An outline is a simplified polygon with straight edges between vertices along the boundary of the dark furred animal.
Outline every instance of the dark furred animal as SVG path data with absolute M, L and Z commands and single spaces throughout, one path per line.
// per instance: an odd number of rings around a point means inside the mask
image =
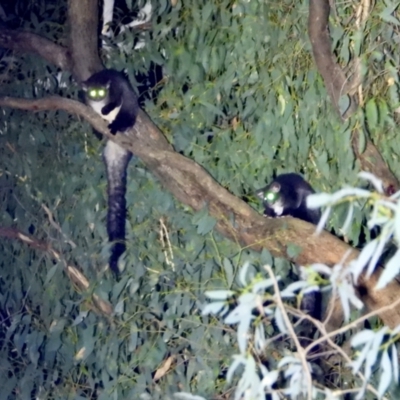
M 300 175 L 294 173 L 280 174 L 266 187 L 257 191 L 256 194 L 263 200 L 264 210 L 264 214 L 271 217 L 290 216 L 301 219 L 314 224 L 318 224 L 321 214 L 319 209 L 308 209 L 306 203 L 306 197 L 315 192 L 309 183 L 303 179 Z
M 262 199 L 264 207 L 264 215 L 271 217 L 291 216 L 311 223 L 317 225 L 321 216 L 320 209 L 308 209 L 306 203 L 307 196 L 315 192 L 311 186 L 302 176 L 295 173 L 280 174 L 266 187 L 257 191 L 257 196 Z M 321 319 L 322 315 L 322 299 L 320 291 L 316 292 L 310 292 L 304 295 L 301 305 L 301 309 L 309 314 L 314 318 Z
M 88 80 L 82 83 L 82 87 L 85 92 L 87 104 L 108 122 L 111 133 L 124 132 L 134 125 L 139 110 L 138 99 L 130 83 L 123 73 L 110 69 L 106 69 L 92 75 Z M 126 249 L 125 238 L 126 202 L 127 169 L 132 153 L 113 142 L 108 140 L 103 153 L 103 158 L 106 166 L 108 186 L 108 200 L 107 229 L 109 240 L 112 244 L 109 262 L 110 269 L 115 273 L 119 274 L 118 260 Z

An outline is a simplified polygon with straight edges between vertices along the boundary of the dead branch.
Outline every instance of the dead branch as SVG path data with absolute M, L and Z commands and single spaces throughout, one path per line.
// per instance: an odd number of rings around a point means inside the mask
M 67 264 L 66 260 L 48 243 L 37 239 L 33 235 L 26 234 L 17 229 L 11 228 L 0 227 L 0 236 L 10 239 L 21 241 L 31 248 L 47 253 L 53 259 L 58 262 L 63 261 L 67 273 L 70 278 L 81 291 L 87 291 L 90 286 L 88 279 L 75 267 Z M 97 295 L 93 293 L 92 297 L 94 304 L 99 311 L 108 316 L 111 316 L 113 311 L 111 304 Z
M 63 70 L 70 70 L 72 67 L 72 60 L 68 53 L 68 49 L 32 32 L 29 32 L 17 30 L 12 30 L 0 27 L 0 47 L 1 47 L 19 52 L 27 52 L 36 54 L 52 64 Z

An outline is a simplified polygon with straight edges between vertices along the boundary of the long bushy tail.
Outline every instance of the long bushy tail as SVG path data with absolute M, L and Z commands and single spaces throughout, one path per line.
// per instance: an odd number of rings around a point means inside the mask
M 107 229 L 109 240 L 112 244 L 109 262 L 110 269 L 116 274 L 120 272 L 118 266 L 119 257 L 123 254 L 126 248 L 125 239 L 126 209 L 126 201 L 127 169 L 132 153 L 112 141 L 108 141 L 104 149 L 103 156 L 107 171 L 107 175 L 108 189 L 107 187 L 108 197 Z

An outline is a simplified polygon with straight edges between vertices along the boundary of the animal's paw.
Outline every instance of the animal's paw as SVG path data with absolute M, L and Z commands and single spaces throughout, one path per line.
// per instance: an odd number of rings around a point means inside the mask
M 108 127 L 112 134 L 114 135 L 119 131 L 121 131 L 120 127 L 118 123 L 115 122 L 117 121 L 113 121 Z

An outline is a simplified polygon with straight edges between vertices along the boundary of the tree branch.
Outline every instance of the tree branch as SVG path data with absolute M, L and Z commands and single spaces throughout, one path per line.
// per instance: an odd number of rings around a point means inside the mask
M 69 35 L 69 48 L 73 62 L 72 74 L 78 82 L 88 79 L 91 75 L 104 68 L 98 54 L 98 28 L 99 24 L 98 15 L 98 1 L 90 0 L 68 0 L 68 13 Z
M 135 125 L 126 135 L 111 136 L 104 120 L 88 107 L 74 100 L 54 96 L 37 100 L 18 99 L 9 97 L 0 98 L 0 106 L 5 106 L 33 111 L 48 110 L 62 110 L 80 116 L 89 122 L 94 128 L 122 146 L 130 150 L 144 162 L 148 169 L 158 177 L 162 185 L 180 201 L 195 210 L 200 210 L 208 204 L 210 214 L 217 220 L 216 227 L 224 235 L 234 241 L 258 251 L 265 247 L 275 256 L 289 258 L 287 250 L 290 243 L 302 249 L 301 253 L 291 260 L 299 264 L 318 262 L 333 265 L 341 261 L 344 255 L 350 248 L 347 244 L 326 232 L 317 237 L 313 235 L 315 227 L 305 222 L 291 218 L 270 219 L 260 218 L 260 214 L 222 187 L 200 166 L 193 161 L 175 152 L 159 130 L 144 112 L 140 112 Z M 97 4 L 97 0 L 86 0 L 84 6 L 82 0 L 69 0 L 69 18 L 76 18 L 70 25 L 73 63 L 62 64 L 55 56 L 56 66 L 65 65 L 65 69 L 70 69 L 78 81 L 86 79 L 92 72 L 101 68 L 100 61 L 97 56 L 97 21 L 91 14 Z M 362 277 L 358 283 L 365 303 L 372 311 L 393 303 L 400 291 L 400 285 L 395 281 L 379 292 L 374 289 L 380 274 L 379 269 L 369 280 Z M 384 313 L 380 315 L 386 324 L 393 327 L 400 323 L 400 309 Z M 332 88 L 332 95 L 337 96 L 337 88 L 342 88 L 340 80 Z M 36 52 L 47 60 L 52 63 L 51 54 Z M 28 51 L 36 51 L 36 45 L 26 43 Z M 353 249 L 350 257 L 356 257 L 359 253 Z M 87 57 L 82 57 L 82 52 L 91 55 Z M 317 1 L 311 0 L 310 7 Z M 336 315 L 340 320 L 340 311 Z
M 309 7 L 309 11 L 308 30 L 314 58 L 318 69 L 324 80 L 328 93 L 331 98 L 333 105 L 340 116 L 342 116 L 339 107 L 339 101 L 341 96 L 348 93 L 348 81 L 340 66 L 336 61 L 331 49 L 331 45 L 328 27 L 328 21 L 330 10 L 329 0 L 310 0 Z M 350 114 L 356 110 L 357 106 L 356 99 L 350 95 L 351 103 L 348 112 Z
M 90 108 L 77 101 L 56 96 L 37 100 L 31 100 L 6 97 L 0 98 L 0 106 L 5 106 L 33 111 L 46 110 L 63 110 L 82 117 L 86 120 L 98 131 L 106 135 L 110 139 L 133 152 L 160 181 L 163 186 L 175 196 L 179 201 L 197 211 L 203 209 L 207 204 L 210 215 L 216 219 L 216 227 L 220 233 L 241 245 L 259 251 L 266 247 L 275 257 L 283 257 L 302 265 L 318 262 L 332 266 L 341 262 L 345 254 L 351 249 L 348 261 L 358 256 L 359 252 L 328 232 L 323 232 L 318 236 L 314 236 L 315 226 L 304 221 L 292 218 L 260 218 L 260 214 L 253 209 L 249 205 L 230 193 L 216 182 L 203 168 L 192 160 L 174 151 L 160 131 L 142 110 L 139 115 L 135 126 L 123 135 L 113 136 L 108 130 L 106 122 Z M 379 268 L 370 278 L 361 277 L 358 283 L 362 299 L 370 310 L 376 310 L 389 305 L 399 297 L 400 285 L 395 280 L 383 290 L 377 291 L 375 287 L 381 272 Z M 380 314 L 384 322 L 392 328 L 400 324 L 400 309 Z M 288 253 L 288 245 L 295 245 L 302 249 L 296 257 L 289 258 Z M 340 325 L 341 313 L 339 308 L 332 318 L 331 327 Z
M 87 291 L 90 285 L 88 279 L 75 267 L 67 264 L 66 260 L 47 242 L 37 240 L 35 237 L 24 233 L 17 229 L 11 228 L 0 227 L 0 236 L 10 239 L 19 240 L 28 246 L 40 251 L 48 253 L 50 257 L 58 262 L 63 261 L 67 273 L 70 278 L 80 290 Z M 108 316 L 111 316 L 113 310 L 110 303 L 100 297 L 96 294 L 93 294 L 92 297 L 94 304 L 99 311 Z
M 68 49 L 52 42 L 46 38 L 30 32 L 20 31 L 16 31 L 0 27 L 0 47 L 1 47 L 19 52 L 28 52 L 36 54 L 43 58 L 51 64 L 53 64 L 63 70 L 70 70 L 72 66 L 72 60 L 68 53 Z
M 331 48 L 331 42 L 329 34 L 329 21 L 330 7 L 329 0 L 310 0 L 309 7 L 308 34 L 311 42 L 314 59 L 319 72 L 323 78 L 324 82 L 333 105 L 340 116 L 345 119 L 351 116 L 357 110 L 357 102 L 355 96 L 350 95 L 351 84 L 339 65 L 336 60 Z M 372 173 L 382 180 L 387 191 L 394 192 L 398 190 L 400 186 L 398 180 L 388 167 L 380 153 L 373 143 L 368 139 L 364 150 L 360 151 L 359 143 L 361 132 L 356 131 L 353 133 L 352 146 L 355 154 L 361 165 L 361 169 Z M 339 103 L 340 97 L 345 94 L 349 95 L 350 101 L 350 106 L 343 115 L 340 110 Z

